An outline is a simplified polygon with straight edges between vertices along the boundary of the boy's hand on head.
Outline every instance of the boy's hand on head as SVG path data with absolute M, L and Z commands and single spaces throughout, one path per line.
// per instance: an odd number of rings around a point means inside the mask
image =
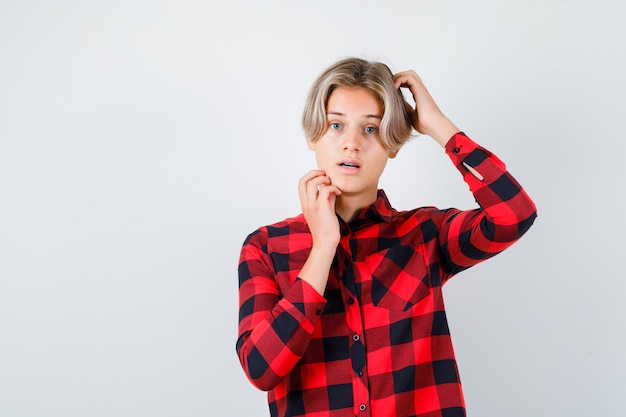
M 340 239 L 339 223 L 335 210 L 335 205 L 336 197 L 342 193 L 336 186 L 332 185 L 330 179 L 323 170 L 312 170 L 300 179 L 298 186 L 298 190 L 302 211 L 311 232 L 313 241 L 313 247 L 329 249 L 334 254 Z
M 410 91 L 415 102 L 415 108 L 407 104 L 413 114 L 413 126 L 419 133 L 429 135 L 438 142 L 441 146 L 445 146 L 447 142 L 459 129 L 443 114 L 426 88 L 421 79 L 415 71 L 410 70 L 397 73 L 394 77 L 395 88 L 408 88 Z

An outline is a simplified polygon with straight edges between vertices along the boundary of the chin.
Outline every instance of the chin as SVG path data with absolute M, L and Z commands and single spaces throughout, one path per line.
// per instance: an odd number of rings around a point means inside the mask
M 352 186 L 349 184 L 335 184 L 335 186 L 341 190 L 342 194 L 346 196 L 359 194 L 363 194 L 367 192 L 367 190 L 358 187 Z

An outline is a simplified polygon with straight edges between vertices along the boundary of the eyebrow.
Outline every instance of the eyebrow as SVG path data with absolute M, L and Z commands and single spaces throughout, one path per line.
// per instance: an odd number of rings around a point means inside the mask
M 327 112 L 327 115 L 346 116 L 344 113 L 334 111 L 331 111 Z M 382 119 L 382 116 L 380 115 L 374 114 L 368 115 L 370 114 L 364 116 L 367 118 L 371 118 Z

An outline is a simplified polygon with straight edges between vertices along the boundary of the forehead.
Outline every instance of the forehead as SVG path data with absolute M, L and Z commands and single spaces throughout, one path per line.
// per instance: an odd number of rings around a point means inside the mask
M 382 118 L 383 106 L 376 94 L 366 88 L 360 87 L 339 87 L 332 91 L 327 104 L 327 113 L 338 113 L 356 115 L 362 114 L 365 115 L 376 115 Z

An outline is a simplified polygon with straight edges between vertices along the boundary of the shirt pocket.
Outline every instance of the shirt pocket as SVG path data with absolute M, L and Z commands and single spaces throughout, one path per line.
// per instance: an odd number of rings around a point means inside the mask
M 373 305 L 393 310 L 407 311 L 430 293 L 430 283 L 427 265 L 423 256 L 412 247 L 404 245 L 398 245 L 368 256 L 365 260 L 371 274 L 371 297 Z

